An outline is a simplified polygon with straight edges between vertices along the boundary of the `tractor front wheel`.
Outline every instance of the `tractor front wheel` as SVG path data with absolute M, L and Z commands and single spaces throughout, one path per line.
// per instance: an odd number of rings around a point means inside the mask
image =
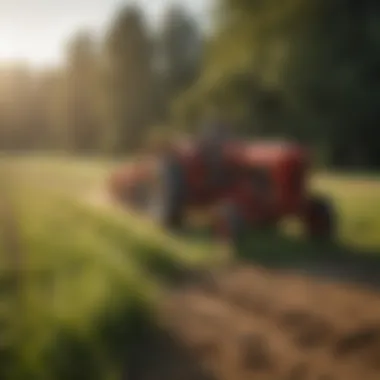
M 336 222 L 335 213 L 332 205 L 330 201 L 322 197 L 316 197 L 311 199 L 308 203 L 306 207 L 306 211 L 304 217 L 304 223 L 307 236 L 312 239 L 316 238 L 318 239 L 333 240 L 335 236 L 336 230 Z

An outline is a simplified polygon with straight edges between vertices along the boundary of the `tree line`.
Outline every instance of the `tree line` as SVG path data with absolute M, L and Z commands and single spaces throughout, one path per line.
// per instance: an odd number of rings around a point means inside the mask
M 127 152 L 143 144 L 147 137 L 155 133 L 170 133 L 182 129 L 192 132 L 210 107 L 217 109 L 221 117 L 230 120 L 237 133 L 248 137 L 285 137 L 299 140 L 317 147 L 326 162 L 339 166 L 380 167 L 380 130 L 378 126 L 380 90 L 380 4 L 375 0 L 329 0 L 218 0 L 210 16 L 212 30 L 205 35 L 187 10 L 178 6 L 168 7 L 159 32 L 150 32 L 140 9 L 130 6 L 118 11 L 102 40 L 95 40 L 90 32 L 78 32 L 67 45 L 65 63 L 61 68 L 37 73 L 23 67 L 0 70 L 0 148 L 27 149 L 61 148 L 75 152 L 104 151 L 114 154 Z
M 208 40 L 201 76 L 194 86 L 177 102 L 177 107 L 185 117 L 198 113 L 206 104 L 206 100 L 217 104 L 235 120 L 241 132 L 253 136 L 293 137 L 318 148 L 325 162 L 341 167 L 380 167 L 380 127 L 378 122 L 380 114 L 380 3 L 375 0 L 354 1 L 350 0 L 218 0 L 215 12 L 215 29 Z
M 110 21 L 105 35 L 100 39 L 87 30 L 78 30 L 66 44 L 64 63 L 57 68 L 34 70 L 23 64 L 14 64 L 8 67 L 0 65 L 0 149 L 5 150 L 62 150 L 75 153 L 107 152 L 111 154 L 124 153 L 139 147 L 148 134 L 167 122 L 170 112 L 170 100 L 188 88 L 198 74 L 202 53 L 202 35 L 196 21 L 185 8 L 175 5 L 168 8 L 159 31 L 153 34 L 148 27 L 142 9 L 132 5 L 118 10 Z

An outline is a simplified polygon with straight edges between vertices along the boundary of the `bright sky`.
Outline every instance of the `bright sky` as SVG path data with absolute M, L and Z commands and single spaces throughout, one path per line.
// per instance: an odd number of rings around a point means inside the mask
M 153 23 L 159 21 L 162 11 L 166 5 L 176 0 L 45 0 L 0 0 L 0 61 L 26 60 L 33 65 L 47 65 L 59 63 L 62 57 L 63 46 L 68 37 L 79 28 L 88 27 L 97 32 L 101 32 L 119 6 L 134 1 L 144 7 L 149 18 Z M 196 15 L 202 17 L 205 12 L 205 5 L 209 0 L 183 0 Z

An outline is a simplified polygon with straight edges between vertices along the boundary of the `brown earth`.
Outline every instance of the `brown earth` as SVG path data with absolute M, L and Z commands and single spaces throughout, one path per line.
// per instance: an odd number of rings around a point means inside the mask
M 207 281 L 180 287 L 169 292 L 160 309 L 160 333 L 148 335 L 134 351 L 134 358 L 129 368 L 129 379 L 196 380 L 208 379 L 223 380 L 263 379 L 270 380 L 380 380 L 380 292 L 355 285 L 348 285 L 325 282 L 294 274 L 269 271 L 241 265 L 215 275 Z

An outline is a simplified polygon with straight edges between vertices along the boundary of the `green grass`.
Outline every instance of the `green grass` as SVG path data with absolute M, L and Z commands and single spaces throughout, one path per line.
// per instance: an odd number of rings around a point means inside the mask
M 9 350 L 18 357 L 8 363 L 18 365 L 10 369 L 14 378 L 44 378 L 48 379 L 63 378 L 103 378 L 119 367 L 122 359 L 117 355 L 123 355 L 123 347 L 118 347 L 120 339 L 128 340 L 134 333 L 133 321 L 129 322 L 129 317 L 151 305 L 151 299 L 157 298 L 155 281 L 147 276 L 139 262 L 133 255 L 136 249 L 135 244 L 126 237 L 117 241 L 102 229 L 102 219 L 71 204 L 53 198 L 42 202 L 32 201 L 30 195 L 24 200 L 22 211 L 19 215 L 20 224 L 19 237 L 21 244 L 21 258 L 24 269 L 18 278 L 12 278 L 3 285 L 9 288 L 4 290 L 4 302 L 9 311 L 8 328 L 15 330 Z M 78 368 L 75 364 L 78 349 L 84 357 Z M 10 271 L 4 266 L 3 278 L 13 277 L 15 271 Z M 112 336 L 107 330 L 112 328 L 117 330 L 117 336 Z M 86 377 L 82 377 L 85 370 Z M 14 293 L 15 297 L 8 296 Z M 64 372 L 62 366 L 67 368 Z M 64 357 L 65 363 L 61 363 Z
M 202 264 L 204 248 L 201 243 L 185 241 L 169 236 L 143 220 L 137 223 L 133 216 L 126 217 L 123 212 L 91 207 L 82 196 L 97 186 L 104 173 L 94 164 L 60 166 L 50 162 L 41 167 L 39 162 L 26 163 L 11 161 L 11 167 L 7 164 L 8 174 L 13 174 L 13 181 L 8 188 L 13 204 L 12 215 L 18 222 L 16 226 L 11 226 L 12 237 L 3 236 L 1 261 L 0 302 L 5 308 L 2 322 L 0 314 L 0 332 L 9 336 L 0 357 L 5 362 L 0 368 L 0 378 L 9 379 L 97 379 L 118 378 L 129 349 L 128 343 L 138 340 L 140 328 L 150 316 L 156 302 L 160 299 L 164 279 L 179 268 Z M 68 182 L 64 176 L 70 172 L 72 176 Z M 18 262 L 13 260 L 15 253 L 21 258 Z M 12 251 L 17 242 L 17 252 Z
M 357 174 L 353 176 L 325 173 L 317 173 L 310 181 L 310 190 L 317 194 L 322 194 L 330 198 L 336 212 L 337 222 L 337 235 L 335 243 L 311 242 L 302 238 L 302 227 L 298 221 L 292 220 L 285 221 L 282 225 L 282 229 L 277 233 L 262 231 L 252 232 L 251 236 L 244 242 L 238 252 L 242 258 L 248 258 L 260 263 L 282 267 L 295 265 L 304 262 L 334 259 L 345 260 L 358 257 L 371 260 L 375 256 L 380 259 L 380 217 L 380 181 L 373 177 L 361 176 Z
M 334 203 L 337 210 L 339 231 L 339 238 L 342 243 L 354 249 L 365 249 L 369 250 L 380 251 L 380 178 L 377 179 L 372 176 L 364 176 L 357 175 L 353 176 L 321 173 L 312 180 L 313 188 L 330 196 Z
M 1 165 L 3 182 L 7 183 L 14 202 L 12 213 L 18 225 L 9 227 L 13 234 L 11 238 L 6 234 L 1 236 L 0 283 L 0 377 L 6 379 L 118 379 L 131 343 L 139 338 L 139 333 L 147 319 L 154 317 L 154 307 L 162 295 L 163 280 L 181 267 L 202 266 L 208 267 L 219 261 L 217 244 L 199 238 L 170 236 L 146 219 L 104 206 L 96 207 L 85 201 L 89 194 L 98 191 L 113 163 L 99 160 L 35 157 L 3 158 Z M 367 250 L 380 250 L 380 181 L 346 177 L 318 173 L 313 180 L 312 188 L 330 195 L 336 204 L 341 222 L 339 236 L 342 246 L 357 253 Z M 254 233 L 241 254 L 264 262 L 272 257 L 278 261 L 289 262 L 292 257 L 329 255 L 341 250 L 340 246 L 322 246 L 308 243 L 290 236 Z

